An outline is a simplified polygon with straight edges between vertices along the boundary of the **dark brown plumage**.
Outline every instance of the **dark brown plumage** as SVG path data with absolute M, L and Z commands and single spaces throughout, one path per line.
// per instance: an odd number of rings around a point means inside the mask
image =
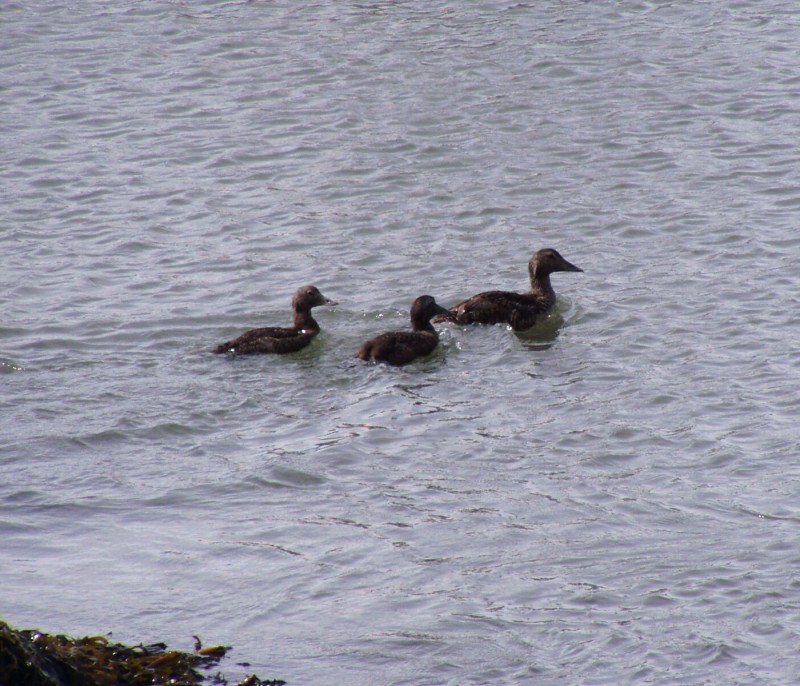
M 438 334 L 430 322 L 435 315 L 449 315 L 448 311 L 437 304 L 432 296 L 424 295 L 417 298 L 412 305 L 410 313 L 413 331 L 400 331 L 388 332 L 364 342 L 355 356 L 361 359 L 377 363 L 382 362 L 396 366 L 401 366 L 432 353 L 438 345 Z
M 270 327 L 259 328 L 248 331 L 237 338 L 218 345 L 213 352 L 219 354 L 228 352 L 239 354 L 270 353 L 283 354 L 297 351 L 307 347 L 320 330 L 318 324 L 311 315 L 311 308 L 322 305 L 336 305 L 337 303 L 323 296 L 315 286 L 305 286 L 298 289 L 292 300 L 294 326 L 290 328 Z
M 508 323 L 516 332 L 530 328 L 552 308 L 556 301 L 556 295 L 550 282 L 550 274 L 559 271 L 583 272 L 583 270 L 567 261 L 554 249 L 547 248 L 537 251 L 531 258 L 528 265 L 532 290 L 527 293 L 519 293 L 503 291 L 490 291 L 479 293 L 450 308 L 447 316 L 438 318 L 433 321 L 452 321 L 462 324 L 478 323 L 483 324 Z

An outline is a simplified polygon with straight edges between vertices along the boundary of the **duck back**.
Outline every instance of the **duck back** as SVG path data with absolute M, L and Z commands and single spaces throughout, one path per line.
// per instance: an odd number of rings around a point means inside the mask
M 555 298 L 541 297 L 535 294 L 525 294 L 503 291 L 488 291 L 475 295 L 451 308 L 449 312 L 451 319 L 461 324 L 488 324 L 509 323 L 516 331 L 533 326 L 537 319 L 546 314 L 554 303 Z
M 435 331 L 431 332 L 388 332 L 367 341 L 362 344 L 356 356 L 363 360 L 376 363 L 383 362 L 395 366 L 405 365 L 420 357 L 427 356 L 435 350 L 438 344 L 438 335 Z
M 218 354 L 226 353 L 247 354 L 269 353 L 276 354 L 285 354 L 298 351 L 308 346 L 319 329 L 300 330 L 272 327 L 266 327 L 251 330 L 232 340 L 218 345 L 213 351 Z

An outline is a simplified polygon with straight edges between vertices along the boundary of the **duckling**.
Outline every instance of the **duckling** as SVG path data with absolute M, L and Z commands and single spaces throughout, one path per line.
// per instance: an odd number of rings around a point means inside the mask
M 382 334 L 363 343 L 355 356 L 365 361 L 382 362 L 396 366 L 401 366 L 432 353 L 438 345 L 438 334 L 430 322 L 435 315 L 449 315 L 449 311 L 438 305 L 432 296 L 424 295 L 419 297 L 413 302 L 410 312 L 412 331 L 393 331 Z
M 234 339 L 218 345 L 212 352 L 219 354 L 228 352 L 238 354 L 268 353 L 283 354 L 299 351 L 309 345 L 314 337 L 319 333 L 320 327 L 311 314 L 311 308 L 323 305 L 333 306 L 339 304 L 323 296 L 316 286 L 310 285 L 298 289 L 292 299 L 294 326 L 290 328 L 271 327 L 259 328 L 248 331 Z
M 478 323 L 483 324 L 509 323 L 514 331 L 520 331 L 530 328 L 552 308 L 556 301 L 556 295 L 550 282 L 550 274 L 558 271 L 583 272 L 583 270 L 564 259 L 555 249 L 546 248 L 537 251 L 530 260 L 528 266 L 531 284 L 531 291 L 527 293 L 520 293 L 504 291 L 488 291 L 477 294 L 450 308 L 448 317 L 436 317 L 435 322 L 450 320 L 462 324 Z

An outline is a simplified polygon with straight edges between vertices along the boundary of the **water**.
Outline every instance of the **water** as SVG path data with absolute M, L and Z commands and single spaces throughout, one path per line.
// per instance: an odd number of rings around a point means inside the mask
M 791 684 L 800 672 L 800 566 L 796 411 L 800 397 L 797 253 L 800 16 L 791 2 L 551 2 L 362 3 L 169 2 L 5 3 L 0 10 L 1 262 L 0 613 L 15 626 L 192 648 L 192 636 L 236 646 L 226 673 L 255 672 L 297 684 Z M 547 323 L 518 337 L 501 326 L 472 329 L 443 326 L 441 347 L 429 360 L 401 369 L 371 368 L 351 360 L 362 339 L 404 325 L 412 299 L 427 292 L 446 305 L 486 288 L 525 289 L 527 258 L 549 244 L 586 272 L 554 275 L 559 307 Z M 309 349 L 288 358 L 223 359 L 208 353 L 213 345 L 255 325 L 288 323 L 290 295 L 304 283 L 314 283 L 341 306 L 318 310 L 323 332 Z

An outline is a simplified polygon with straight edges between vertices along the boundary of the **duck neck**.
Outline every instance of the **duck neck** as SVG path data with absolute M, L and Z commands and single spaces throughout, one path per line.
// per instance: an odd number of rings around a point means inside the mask
M 412 320 L 412 327 L 413 331 L 418 332 L 427 332 L 436 334 L 436 331 L 431 322 L 429 318 L 423 317 L 419 317 Z
M 547 272 L 537 271 L 534 267 L 528 272 L 530 273 L 531 291 L 534 294 L 555 300 L 556 295 L 550 281 L 550 274 Z
M 310 309 L 299 309 L 294 311 L 294 328 L 298 331 L 303 330 L 315 333 L 318 333 L 320 329 L 319 325 L 313 317 Z

